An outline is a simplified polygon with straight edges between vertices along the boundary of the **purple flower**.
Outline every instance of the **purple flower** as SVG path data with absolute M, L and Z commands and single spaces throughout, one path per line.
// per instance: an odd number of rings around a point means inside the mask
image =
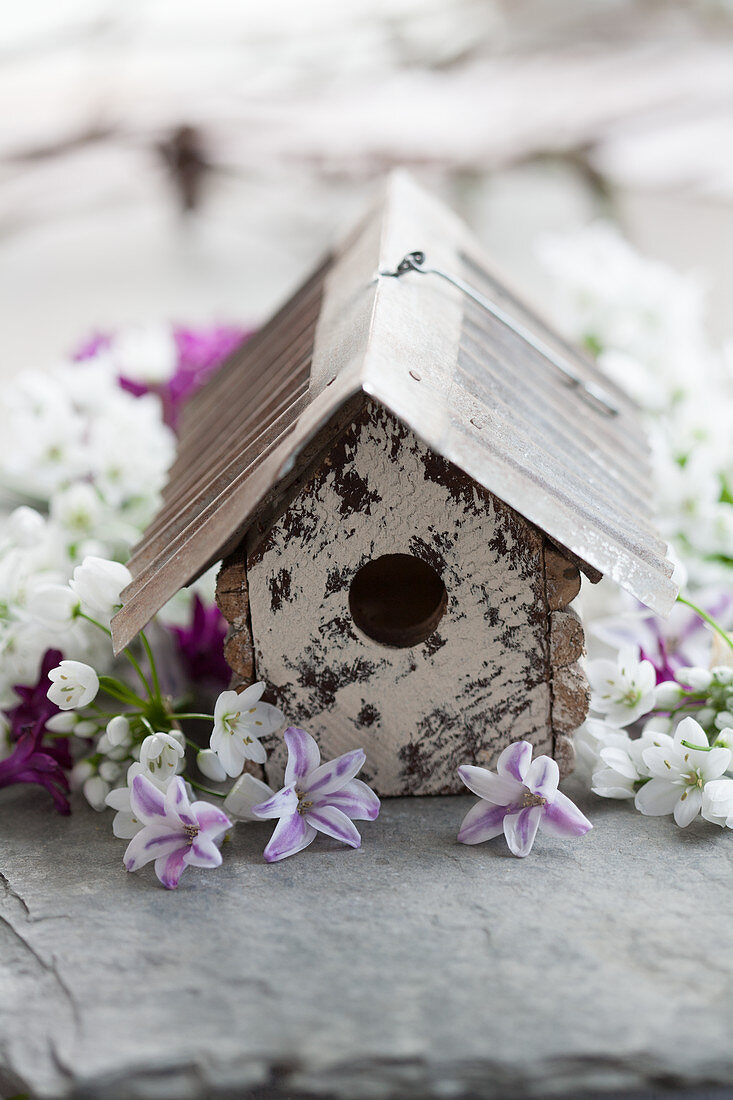
M 178 353 L 178 363 L 172 376 L 163 382 L 150 383 L 121 375 L 119 379 L 120 386 L 136 397 L 152 392 L 160 397 L 163 407 L 163 420 L 175 430 L 183 406 L 190 396 L 200 388 L 228 356 L 234 350 L 251 335 L 251 331 L 232 326 L 217 326 L 205 329 L 192 329 L 175 326 L 172 331 Z M 84 360 L 111 349 L 114 353 L 114 338 L 108 334 L 97 334 L 78 350 L 74 359 Z
M 270 799 L 252 808 L 252 814 L 259 819 L 280 819 L 264 852 L 265 861 L 274 862 L 301 851 L 311 843 L 319 831 L 357 849 L 361 844 L 361 838 L 353 820 L 375 820 L 380 810 L 379 799 L 367 785 L 355 777 L 365 762 L 366 756 L 362 749 L 348 752 L 325 764 L 320 764 L 320 752 L 314 739 L 304 730 L 290 726 L 284 735 L 288 750 L 288 761 L 285 773 L 285 786 Z
M 49 744 L 43 744 L 47 720 L 60 713 L 59 707 L 47 698 L 48 672 L 59 663 L 63 655 L 59 650 L 48 649 L 43 657 L 38 682 L 33 685 L 15 685 L 14 690 L 21 700 L 17 705 L 5 712 L 9 723 L 9 739 L 16 744 L 12 752 L 0 762 L 0 788 L 21 783 L 36 784 L 45 788 L 51 796 L 58 813 L 70 814 L 70 807 L 66 795 L 69 790 L 69 782 L 65 772 L 73 766 L 69 738 L 55 736 Z
M 458 836 L 460 843 L 477 844 L 504 833 L 508 845 L 514 856 L 523 857 L 530 852 L 538 829 L 555 836 L 580 836 L 592 828 L 591 823 L 564 794 L 558 791 L 559 771 L 557 763 L 549 756 L 539 756 L 532 762 L 532 745 L 525 741 L 518 741 L 507 747 L 499 756 L 496 774 L 480 767 L 464 765 L 458 768 L 458 774 L 465 785 L 481 799 L 464 818 Z
M 614 616 L 599 620 L 592 627 L 593 634 L 616 650 L 631 645 L 640 648 L 640 659 L 649 660 L 655 668 L 657 683 L 673 680 L 682 667 L 707 667 L 710 663 L 710 632 L 704 621 L 691 608 L 677 602 L 666 619 L 657 616 L 635 600 L 628 599 L 629 608 Z M 733 594 L 728 588 L 716 586 L 707 588 L 695 596 L 697 604 L 726 629 L 733 625 Z
M 188 399 L 205 383 L 232 351 L 236 349 L 251 333 L 229 326 L 220 326 L 212 329 L 197 330 L 175 327 L 174 337 L 179 357 L 177 368 L 171 377 L 163 383 L 148 384 L 122 376 L 120 380 L 121 387 L 136 396 L 151 392 L 158 394 L 162 402 L 164 422 L 175 430 L 183 407 Z
M 48 791 L 58 812 L 65 815 L 70 814 L 70 806 L 66 796 L 69 790 L 69 781 L 58 759 L 58 747 L 47 748 L 42 745 L 44 730 L 43 722 L 39 722 L 36 726 L 21 734 L 12 753 L 0 762 L 0 788 L 21 783 L 40 785 Z
M 231 677 L 231 672 L 224 658 L 223 647 L 227 624 L 216 606 L 206 606 L 196 593 L 192 605 L 192 619 L 189 627 L 170 626 L 182 669 L 189 683 L 210 685 L 218 689 L 225 688 Z
M 10 724 L 11 738 L 16 741 L 23 733 L 39 724 L 43 728 L 47 720 L 60 712 L 60 708 L 47 697 L 49 672 L 59 664 L 63 657 L 62 651 L 50 649 L 43 655 L 38 682 L 33 685 L 15 685 L 13 689 L 20 699 L 18 704 L 5 712 Z
M 144 775 L 135 775 L 130 790 L 130 809 L 133 816 L 145 826 L 131 839 L 124 856 L 124 863 L 127 871 L 134 871 L 155 859 L 155 874 L 166 888 L 175 889 L 186 865 L 211 868 L 219 866 L 222 860 L 218 845 L 231 825 L 229 818 L 218 808 L 204 801 L 190 803 L 181 777 L 172 777 L 164 793 Z
M 93 358 L 102 351 L 108 348 L 111 343 L 111 335 L 102 333 L 95 333 L 74 352 L 73 357 L 75 361 L 84 361 Z

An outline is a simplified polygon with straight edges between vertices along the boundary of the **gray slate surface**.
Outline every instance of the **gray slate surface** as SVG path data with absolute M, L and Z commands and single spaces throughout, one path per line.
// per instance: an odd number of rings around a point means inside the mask
M 364 847 L 356 853 L 321 839 L 302 855 L 270 867 L 260 862 L 268 825 L 240 826 L 217 872 L 186 871 L 177 893 L 158 888 L 151 868 L 129 876 L 120 865 L 124 844 L 111 837 L 110 818 L 81 809 L 68 820 L 57 819 L 38 792 L 14 788 L 0 797 L 0 1093 L 108 1098 L 244 1096 L 435 1097 L 497 1097 L 648 1088 L 660 1084 L 733 1084 L 733 837 L 701 823 L 682 833 L 667 820 L 641 818 L 627 807 L 589 798 L 586 808 L 597 828 L 575 843 L 541 836 L 528 860 L 515 860 L 499 840 L 476 848 L 459 847 L 453 839 L 470 797 L 387 801 L 378 822 L 363 825 Z

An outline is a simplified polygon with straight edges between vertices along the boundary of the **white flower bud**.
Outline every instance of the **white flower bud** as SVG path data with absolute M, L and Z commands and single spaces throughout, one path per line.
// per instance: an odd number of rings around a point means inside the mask
M 696 667 L 687 667 L 680 670 L 677 675 L 680 682 L 688 686 L 697 692 L 706 691 L 711 685 L 713 678 L 712 670 Z
M 714 725 L 719 731 L 727 728 L 733 727 L 733 714 L 726 711 L 722 711 L 717 714 L 714 720 Z
M 671 708 L 678 704 L 684 691 L 676 681 L 666 681 L 657 685 L 655 691 L 655 705 L 660 708 L 664 709 Z
M 107 738 L 111 746 L 116 747 L 128 744 L 130 740 L 130 725 L 128 719 L 123 715 L 117 715 L 108 722 L 106 729 Z
M 120 768 L 119 764 L 109 760 L 106 760 L 99 764 L 99 774 L 107 783 L 114 783 L 119 780 L 123 769 Z
M 261 803 L 272 797 L 274 791 L 265 783 L 248 773 L 244 773 L 237 780 L 224 801 L 224 809 L 230 816 L 243 820 L 257 820 L 252 812 L 252 807 Z
M 730 685 L 733 681 L 733 667 L 725 666 L 716 666 L 711 669 L 712 675 L 718 684 L 725 686 Z
M 17 547 L 32 547 L 42 538 L 45 528 L 45 520 L 37 511 L 26 506 L 21 506 L 13 511 L 8 518 L 6 531 L 11 541 Z
M 107 623 L 120 603 L 120 593 L 132 580 L 129 570 L 120 563 L 88 555 L 75 570 L 70 585 L 85 610 L 91 617 L 98 618 Z
M 702 727 L 708 727 L 712 723 L 713 723 L 716 716 L 716 711 L 710 707 L 706 707 L 696 712 L 696 719 Z
M 227 777 L 227 773 L 220 761 L 216 753 L 209 749 L 204 749 L 199 752 L 197 756 L 197 765 L 202 774 L 208 778 L 216 782 L 223 782 Z
M 77 723 L 77 716 L 72 712 L 67 711 L 54 715 L 46 721 L 46 726 L 48 730 L 57 733 L 72 733 Z
M 71 787 L 76 790 L 80 788 L 86 780 L 94 774 L 94 768 L 87 760 L 81 760 L 72 769 L 70 776 Z
M 84 796 L 91 807 L 99 812 L 105 809 L 105 800 L 111 785 L 98 775 L 91 777 L 85 781 L 82 788 Z
M 67 629 L 74 621 L 79 605 L 79 600 L 69 586 L 57 584 L 45 584 L 37 587 L 30 592 L 27 603 L 28 612 L 35 621 L 49 631 L 62 631 Z
M 46 696 L 62 710 L 69 710 L 86 706 L 93 701 L 99 691 L 99 682 L 96 672 L 88 665 L 74 660 L 62 660 L 60 665 L 50 671 L 48 675 L 52 683 Z
M 96 733 L 99 727 L 96 721 L 90 719 L 82 720 L 77 721 L 74 730 L 75 735 L 79 737 L 91 737 Z

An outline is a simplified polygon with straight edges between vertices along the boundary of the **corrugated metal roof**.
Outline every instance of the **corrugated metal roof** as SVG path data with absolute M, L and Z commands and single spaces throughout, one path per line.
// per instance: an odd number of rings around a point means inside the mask
M 666 614 L 676 597 L 665 546 L 652 527 L 647 449 L 632 401 L 494 278 L 474 241 L 460 221 L 401 174 L 392 176 L 384 196 L 333 259 L 327 260 L 270 322 L 231 359 L 186 409 L 177 458 L 169 477 L 162 510 L 137 547 L 130 564 L 135 579 L 123 594 L 123 607 L 112 623 L 115 646 L 122 649 L 175 592 L 233 547 L 257 516 L 309 468 L 339 430 L 351 399 L 362 392 L 385 405 L 430 446 L 539 527 L 589 567 L 611 577 L 653 609 Z M 516 320 L 524 337 L 440 277 L 415 273 L 392 279 L 382 276 L 416 248 L 426 253 L 432 266 L 459 277 Z M 612 397 L 615 416 L 557 369 L 562 359 L 571 362 L 574 375 Z

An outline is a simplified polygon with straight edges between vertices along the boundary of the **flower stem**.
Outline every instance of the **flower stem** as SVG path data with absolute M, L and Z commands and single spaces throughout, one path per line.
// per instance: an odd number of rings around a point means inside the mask
M 214 797 L 223 799 L 227 796 L 223 793 L 215 791 L 207 787 L 188 777 L 188 781 L 193 788 Z
M 161 699 L 161 689 L 155 661 L 152 649 L 143 629 L 140 633 L 141 640 L 146 652 L 148 658 L 153 685 L 155 693 L 157 699 Z
M 214 717 L 213 715 L 198 713 L 175 713 L 170 716 L 175 719 L 179 719 L 184 720 L 189 719 L 199 719 L 203 720 L 214 721 Z
M 686 740 L 681 740 L 680 743 L 684 747 L 698 751 L 711 751 L 714 745 L 698 745 Z
M 99 678 L 100 687 L 105 693 L 122 702 L 142 707 L 146 706 L 145 701 L 138 696 L 129 688 L 120 681 L 113 677 L 102 675 Z
M 141 680 L 149 696 L 153 697 L 153 692 L 137 660 L 134 656 L 129 647 L 125 647 L 124 653 Z M 79 610 L 77 615 L 103 631 L 107 636 L 111 638 L 111 630 L 94 618 Z M 158 698 L 160 697 L 158 689 Z
M 107 718 L 117 717 L 120 713 L 119 710 L 111 711 L 103 710 L 92 703 L 87 708 L 93 713 L 94 717 Z M 139 716 L 140 711 L 129 711 L 124 713 L 124 717 L 129 719 Z
M 733 650 L 733 641 L 725 630 L 705 611 L 679 594 L 676 601 L 688 607 L 710 626 L 715 632 L 719 634 L 729 647 Z

